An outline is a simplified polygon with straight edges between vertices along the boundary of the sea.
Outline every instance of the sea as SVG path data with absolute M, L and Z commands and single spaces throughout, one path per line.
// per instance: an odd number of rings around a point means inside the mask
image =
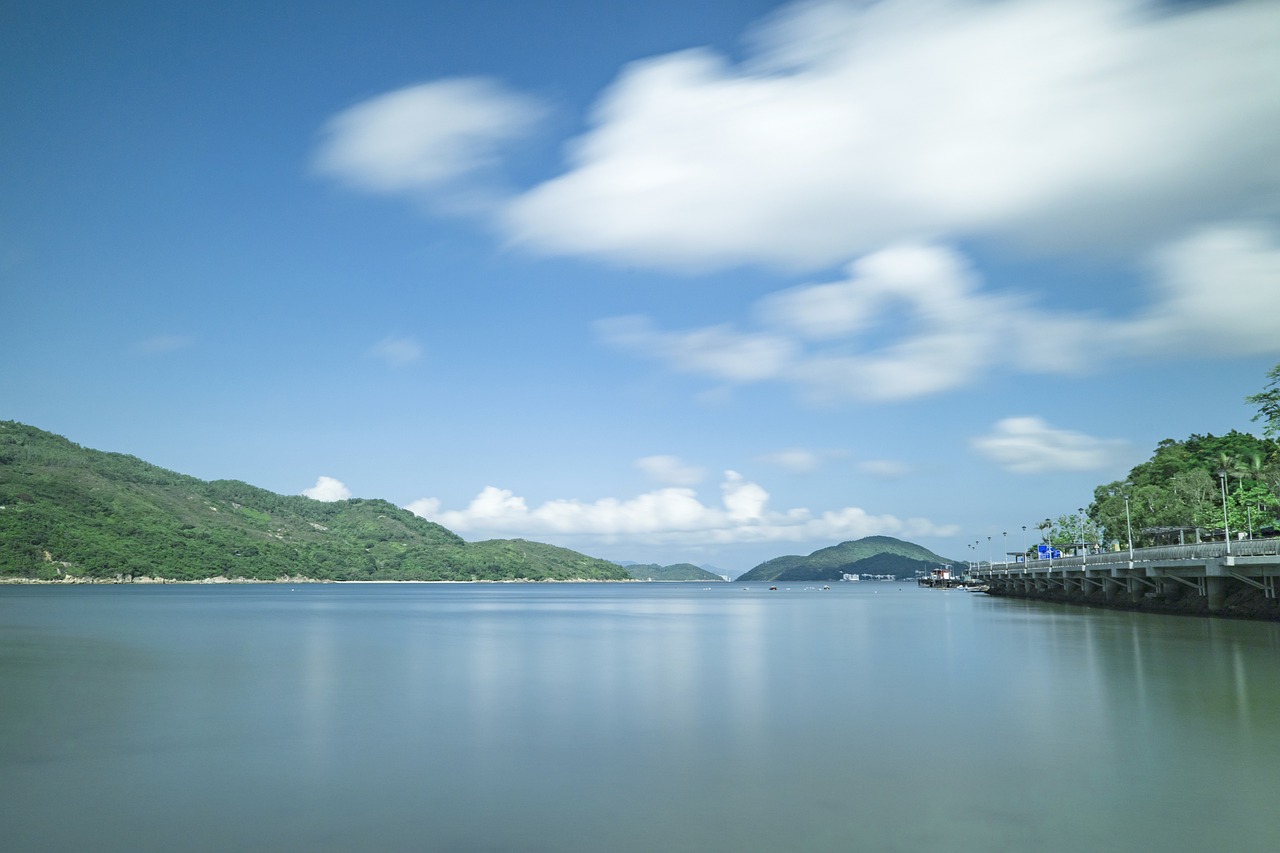
M 556 851 L 903 851 L 1280 851 L 1280 624 L 1125 612 L 921 588 L 905 582 L 766 585 L 734 583 L 36 585 L 0 587 L 0 846 L 6 851 Z

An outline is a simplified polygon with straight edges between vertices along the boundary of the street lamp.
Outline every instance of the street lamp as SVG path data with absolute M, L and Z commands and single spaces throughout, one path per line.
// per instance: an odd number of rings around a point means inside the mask
M 1224 540 L 1226 544 L 1226 553 L 1229 557 L 1231 553 L 1230 544 L 1230 537 L 1227 510 L 1225 483 L 1226 472 L 1223 470 L 1219 472 L 1221 485 L 1223 505 L 1224 529 Z
M 1128 494 L 1124 494 L 1124 498 L 1126 511 L 1126 523 L 1128 539 L 1129 558 L 1131 563 L 1134 558 L 1130 511 L 1130 498 Z
M 1005 553 L 1005 560 L 1002 562 L 1007 566 L 1009 562 L 1009 553 L 1007 549 L 1007 531 L 1002 532 L 1003 542 Z
M 1084 507 L 1078 508 L 1079 529 L 1080 531 L 1081 546 L 1082 568 L 1087 562 L 1087 543 L 1085 542 L 1084 517 L 1083 518 Z

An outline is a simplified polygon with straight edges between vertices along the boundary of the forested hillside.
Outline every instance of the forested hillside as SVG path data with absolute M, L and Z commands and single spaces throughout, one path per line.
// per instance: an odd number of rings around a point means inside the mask
M 766 561 L 739 577 L 740 581 L 823 581 L 840 580 L 843 574 L 890 574 L 911 579 L 918 572 L 925 572 L 953 562 L 918 545 L 887 536 L 871 536 L 818 550 L 807 556 L 789 555 Z
M 1104 540 L 1126 544 L 1131 529 L 1136 546 L 1178 541 L 1176 531 L 1181 528 L 1186 539 L 1192 542 L 1197 528 L 1203 537 L 1222 538 L 1225 498 L 1226 522 L 1233 534 L 1276 535 L 1276 517 L 1280 502 L 1280 442 L 1234 431 L 1222 436 L 1194 435 L 1182 441 L 1167 439 L 1159 443 L 1150 459 L 1134 467 L 1126 479 L 1098 486 L 1087 515 L 1101 531 L 1084 530 L 1090 541 Z M 1080 537 L 1066 517 L 1054 524 L 1050 535 L 1057 541 Z
M 679 563 L 665 566 L 657 564 L 634 564 L 624 567 L 631 577 L 638 580 L 669 581 L 708 581 L 723 582 L 724 578 L 690 563 Z
M 452 532 L 385 501 L 354 499 L 327 503 L 300 496 L 281 495 L 234 480 L 204 481 L 151 465 L 135 457 L 83 448 L 60 436 L 12 421 L 0 423 L 0 576 L 53 579 L 68 577 L 109 578 L 124 576 L 193 580 L 217 577 L 264 579 L 301 576 L 325 580 L 630 579 L 621 566 L 561 548 L 517 539 L 467 543 Z

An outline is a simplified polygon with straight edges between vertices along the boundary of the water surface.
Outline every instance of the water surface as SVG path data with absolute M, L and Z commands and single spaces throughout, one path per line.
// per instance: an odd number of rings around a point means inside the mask
M 780 588 L 743 584 L 327 585 L 0 587 L 0 795 L 6 850 L 244 851 L 1011 851 L 1280 849 L 1273 804 L 1280 757 L 1280 625 L 1105 611 L 879 583 Z

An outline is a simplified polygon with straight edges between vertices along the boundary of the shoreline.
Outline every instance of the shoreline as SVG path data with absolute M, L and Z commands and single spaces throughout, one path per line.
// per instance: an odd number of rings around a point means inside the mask
M 65 576 L 59 579 L 0 577 L 0 585 L 41 585 L 64 586 L 97 585 L 214 585 L 233 584 L 501 584 L 524 583 L 640 583 L 634 579 L 598 579 L 582 578 L 560 579 L 535 579 L 525 578 L 503 579 L 443 580 L 345 580 L 319 579 L 300 576 L 287 576 L 271 579 L 216 576 L 202 579 L 175 579 L 145 576 L 119 576 L 108 578 Z

